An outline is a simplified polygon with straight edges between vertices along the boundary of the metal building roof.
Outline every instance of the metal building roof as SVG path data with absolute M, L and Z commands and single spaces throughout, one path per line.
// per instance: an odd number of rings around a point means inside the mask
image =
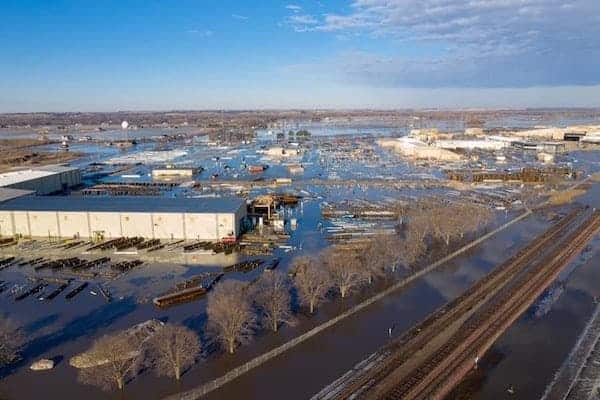
M 66 172 L 78 170 L 77 168 L 59 165 L 48 165 L 50 166 L 45 166 L 12 171 L 0 174 L 0 187 L 3 187 L 19 183 L 41 178 Z
M 24 190 L 9 188 L 0 187 L 0 203 L 17 198 L 18 197 L 30 195 L 34 194 L 36 192 L 29 190 Z
M 0 175 L 0 187 L 3 187 L 40 178 L 56 174 L 54 172 L 48 171 L 28 169 L 28 170 L 13 171 L 1 174 Z
M 0 211 L 58 211 L 83 212 L 87 211 L 94 212 L 170 212 L 201 213 L 235 213 L 245 204 L 245 200 L 233 197 L 219 198 L 188 198 L 180 197 L 174 198 L 142 196 L 96 197 L 76 196 L 25 196 L 0 203 Z

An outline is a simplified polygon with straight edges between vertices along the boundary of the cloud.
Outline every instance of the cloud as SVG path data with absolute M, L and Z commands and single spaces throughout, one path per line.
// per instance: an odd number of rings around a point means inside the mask
M 285 8 L 295 13 L 298 13 L 302 11 L 302 7 L 295 4 L 287 4 Z
M 345 38 L 359 36 L 390 43 L 398 49 L 397 55 L 383 55 L 367 52 L 348 52 L 339 56 L 338 65 L 350 78 L 377 85 L 428 87 L 452 86 L 515 87 L 539 85 L 591 85 L 600 83 L 600 51 L 600 1 L 596 0 L 353 0 L 347 13 L 331 13 L 323 15 L 299 15 L 295 13 L 287 17 L 286 22 L 298 32 L 323 32 Z M 429 48 L 439 49 L 419 57 L 407 58 L 400 55 L 402 48 Z
M 186 33 L 196 35 L 203 38 L 208 38 L 213 36 L 214 32 L 211 30 L 190 29 L 189 29 Z
M 305 32 L 310 31 L 315 29 L 319 22 L 314 16 L 307 14 L 293 14 L 285 18 L 285 24 L 292 27 L 296 32 Z
M 248 20 L 249 18 L 250 17 L 238 14 L 231 14 L 232 18 L 239 20 Z

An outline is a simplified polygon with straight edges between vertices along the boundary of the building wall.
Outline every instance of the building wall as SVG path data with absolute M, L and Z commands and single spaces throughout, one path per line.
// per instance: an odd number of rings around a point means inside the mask
M 60 227 L 61 236 L 66 237 L 90 237 L 90 228 L 87 217 L 89 213 L 83 212 L 59 212 L 58 216 Z
M 187 239 L 210 240 L 219 239 L 217 228 L 217 214 L 194 214 L 186 213 L 184 217 L 185 219 L 185 235 Z
M 34 237 L 60 237 L 61 235 L 59 226 L 57 218 L 58 214 L 57 212 L 35 211 L 37 212 L 29 212 L 30 235 Z
M 197 173 L 197 169 L 191 169 L 193 168 L 185 169 L 172 169 L 154 169 L 152 172 L 152 177 L 156 178 L 185 177 L 191 177 Z
M 89 215 L 90 226 L 90 230 L 93 237 L 95 232 L 103 232 L 106 238 L 113 237 L 121 237 L 121 221 L 119 213 L 111 212 L 90 212 Z
M 184 214 L 174 213 L 153 213 L 154 232 L 155 238 L 185 238 L 184 229 Z
M 219 238 L 235 236 L 235 214 L 217 214 L 217 234 Z
M 13 234 L 20 234 L 24 236 L 31 236 L 31 233 L 29 229 L 29 223 L 28 212 L 24 211 L 14 211 L 13 214 L 13 225 L 14 227 Z
M 14 235 L 14 228 L 12 220 L 12 213 L 8 211 L 0 211 L 0 235 L 3 236 L 10 236 Z
M 84 238 L 93 237 L 96 232 L 102 232 L 105 238 L 140 236 L 146 238 L 204 240 L 217 240 L 234 235 L 239 236 L 241 219 L 245 217 L 245 209 L 234 213 L 136 213 L 102 212 L 34 211 L 0 211 L 0 234 L 4 236 L 18 234 L 35 237 L 46 237 L 50 236 L 71 238 L 76 236 Z
M 121 213 L 121 236 L 126 237 L 134 237 L 138 236 L 148 238 L 154 238 L 153 226 L 151 213 Z

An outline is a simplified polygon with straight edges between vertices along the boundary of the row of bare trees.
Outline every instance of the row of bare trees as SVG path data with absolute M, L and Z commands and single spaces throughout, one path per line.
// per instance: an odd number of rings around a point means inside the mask
M 456 238 L 462 238 L 465 234 L 477 231 L 490 223 L 494 216 L 493 212 L 489 208 L 470 202 L 450 202 L 434 197 L 430 197 L 417 200 L 408 207 L 400 209 L 399 227 L 405 232 L 405 239 L 412 241 L 418 241 L 426 246 L 428 238 L 430 241 L 440 241 L 447 246 Z
M 255 332 L 261 327 L 277 332 L 282 325 L 294 325 L 296 321 L 291 295 L 296 294 L 300 306 L 305 307 L 311 315 L 327 299 L 337 295 L 344 299 L 360 288 L 392 273 L 398 268 L 412 269 L 431 247 L 439 244 L 448 247 L 454 239 L 461 238 L 467 233 L 475 232 L 489 223 L 493 216 L 490 210 L 474 204 L 455 204 L 433 199 L 423 199 L 402 212 L 398 224 L 398 232 L 394 235 L 378 235 L 364 243 L 347 249 L 328 248 L 313 256 L 298 256 L 293 261 L 289 276 L 277 271 L 265 271 L 257 281 L 250 283 L 234 280 L 228 280 L 218 284 L 207 298 L 208 329 L 228 353 L 233 354 L 238 346 L 248 341 Z M 103 337 L 95 342 L 90 352 L 96 354 L 96 359 L 102 360 L 101 364 L 80 371 L 82 381 L 107 388 L 123 388 L 128 379 L 135 375 L 141 366 L 150 366 L 160 375 L 167 375 L 179 380 L 183 371 L 194 363 L 200 351 L 200 344 L 197 334 L 181 325 L 166 325 L 144 344 L 122 333 Z
M 296 321 L 292 311 L 291 291 L 295 289 L 299 303 L 312 314 L 327 297 L 337 293 L 343 299 L 362 286 L 373 283 L 377 279 L 385 276 L 399 267 L 412 268 L 429 249 L 438 242 L 448 247 L 454 239 L 461 238 L 467 233 L 476 232 L 491 221 L 493 213 L 485 207 L 469 203 L 450 203 L 432 197 L 417 202 L 400 215 L 397 235 L 379 235 L 352 250 L 326 249 L 314 256 L 300 256 L 294 259 L 291 269 L 291 279 L 279 272 L 270 271 L 263 274 L 254 285 L 236 281 L 226 281 L 218 285 L 209 296 L 207 310 L 210 329 L 229 353 L 234 353 L 237 346 L 247 341 L 261 324 L 275 332 L 284 324 L 293 325 Z
M 387 270 L 394 271 L 398 260 L 404 256 L 395 253 L 397 248 L 393 246 L 393 239 L 385 235 L 371 241 L 360 251 L 349 251 L 343 252 L 328 248 L 315 256 L 301 256 L 294 259 L 291 268 L 292 279 L 280 272 L 272 271 L 266 272 L 253 284 L 233 280 L 229 280 L 217 285 L 208 298 L 207 312 L 210 329 L 229 353 L 234 353 L 237 346 L 246 342 L 261 325 L 275 332 L 283 325 L 293 325 L 297 322 L 292 310 L 292 300 L 291 291 L 295 289 L 300 305 L 305 306 L 312 315 L 318 306 L 326 299 L 328 294 L 338 293 L 342 298 L 346 298 L 359 287 L 385 275 Z
M 106 390 L 118 389 L 122 390 L 127 382 L 135 376 L 142 368 L 151 368 L 160 376 L 168 376 L 180 381 L 182 373 L 194 364 L 200 352 L 200 342 L 197 334 L 185 326 L 173 324 L 165 324 L 147 340 L 143 341 L 137 337 L 126 332 L 119 332 L 104 336 L 96 340 L 87 352 L 88 364 L 79 370 L 79 380 L 83 383 L 97 386 Z

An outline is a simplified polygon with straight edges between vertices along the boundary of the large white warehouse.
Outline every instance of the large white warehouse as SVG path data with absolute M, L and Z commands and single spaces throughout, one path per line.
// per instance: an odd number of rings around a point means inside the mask
M 78 168 L 56 165 L 40 167 L 29 169 L 18 170 L 0 174 L 0 188 L 8 188 L 34 191 L 40 195 L 44 195 L 59 192 L 64 190 L 81 184 L 81 174 Z
M 242 221 L 246 216 L 245 200 L 233 198 L 213 198 L 209 199 L 149 197 L 100 197 L 54 196 L 49 197 L 23 196 L 0 203 L 0 235 L 5 236 L 21 235 L 28 237 L 100 238 L 137 237 L 164 239 L 218 240 L 239 237 Z

